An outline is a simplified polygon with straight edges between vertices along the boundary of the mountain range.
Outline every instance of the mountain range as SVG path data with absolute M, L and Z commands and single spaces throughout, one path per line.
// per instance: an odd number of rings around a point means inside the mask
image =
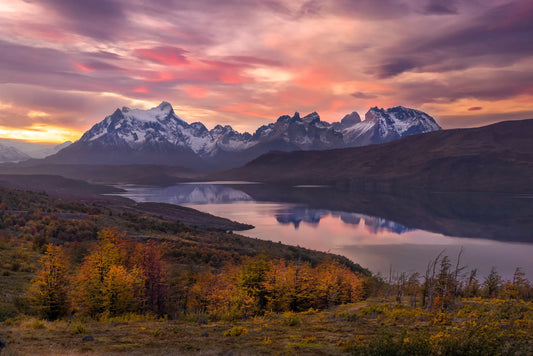
M 46 159 L 47 163 L 72 164 L 102 164 L 107 165 L 144 164 L 177 165 L 191 169 L 206 170 L 225 169 L 240 166 L 270 151 L 320 150 L 361 146 L 388 142 L 411 135 L 442 130 L 433 118 L 424 112 L 399 106 L 388 109 L 371 108 L 366 114 L 363 122 L 356 111 L 347 115 L 339 122 L 329 123 L 321 120 L 316 111 L 303 117 L 298 112 L 292 116 L 286 115 L 279 117 L 276 122 L 261 126 L 253 134 L 236 132 L 231 126 L 218 125 L 209 131 L 200 121 L 189 124 L 176 115 L 171 105 L 164 101 L 158 106 L 148 110 L 132 109 L 125 107 L 117 110 L 86 132 L 79 140 Z
M 533 141 L 530 136 L 533 131 L 533 119 L 528 120 L 508 121 L 477 128 L 443 130 L 404 138 L 387 143 L 362 147 L 317 151 L 283 152 L 270 152 L 250 162 L 243 167 L 211 175 L 212 180 L 243 180 L 274 183 L 303 184 L 324 184 L 347 185 L 354 189 L 385 191 L 394 191 L 397 187 L 446 191 L 489 191 L 527 193 L 533 193 Z
M 26 160 L 31 158 L 30 156 L 16 148 L 11 146 L 4 145 L 0 143 L 0 162 L 17 162 Z
M 56 144 L 51 144 L 35 143 L 4 139 L 0 139 L 0 163 L 5 162 L 21 162 L 32 158 L 39 159 L 52 155 L 58 152 L 62 149 L 70 145 L 72 142 L 68 141 L 58 145 Z

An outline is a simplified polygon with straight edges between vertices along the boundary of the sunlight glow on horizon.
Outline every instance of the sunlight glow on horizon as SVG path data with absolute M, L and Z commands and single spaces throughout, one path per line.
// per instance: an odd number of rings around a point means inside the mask
M 67 141 L 71 141 L 73 142 L 77 140 L 82 136 L 83 132 L 79 132 L 63 128 L 43 125 L 34 125 L 25 129 L 13 129 L 0 126 L 0 137 L 6 139 L 10 139 L 27 142 L 40 143 L 62 143 Z

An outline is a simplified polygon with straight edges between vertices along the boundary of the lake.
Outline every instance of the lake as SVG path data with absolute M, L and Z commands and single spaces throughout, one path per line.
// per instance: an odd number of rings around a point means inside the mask
M 395 272 L 424 272 L 428 263 L 442 251 L 455 262 L 459 251 L 463 248 L 462 262 L 469 269 L 478 268 L 478 277 L 481 281 L 494 265 L 505 278 L 511 278 L 516 267 L 521 267 L 529 278 L 533 280 L 533 200 L 531 196 L 510 196 L 498 194 L 463 193 L 459 194 L 431 192 L 406 192 L 400 196 L 343 191 L 321 186 L 276 186 L 243 182 L 211 182 L 181 184 L 168 187 L 154 187 L 122 186 L 128 192 L 121 195 L 139 202 L 162 202 L 185 206 L 247 224 L 255 225 L 254 229 L 237 232 L 242 235 L 344 255 L 375 273 L 388 275 L 390 267 Z

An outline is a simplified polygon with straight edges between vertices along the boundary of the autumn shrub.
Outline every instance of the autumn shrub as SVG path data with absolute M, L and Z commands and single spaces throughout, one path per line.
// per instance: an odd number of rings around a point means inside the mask
M 366 306 L 360 309 L 359 313 L 364 316 L 378 316 L 384 314 L 386 314 L 390 309 L 391 308 L 389 304 L 371 304 L 373 305 Z
M 87 331 L 86 327 L 82 323 L 78 321 L 75 325 L 73 329 L 72 328 L 72 333 L 75 334 L 85 334 Z
M 297 313 L 291 312 L 286 312 L 282 314 L 283 320 L 283 324 L 287 326 L 298 326 L 302 323 L 301 319 Z
M 377 334 L 367 343 L 353 343 L 345 346 L 343 350 L 353 355 L 370 356 L 404 355 L 405 356 L 423 356 L 432 355 L 432 348 L 428 336 L 425 332 L 413 333 L 403 332 L 396 336 L 390 329 L 385 328 Z
M 36 319 L 29 324 L 29 328 L 37 330 L 40 329 L 45 329 L 46 327 L 46 326 L 43 321 Z
M 358 313 L 355 311 L 343 311 L 339 313 L 338 312 L 337 317 L 344 321 L 353 322 L 355 322 L 359 320 L 360 319 Z
M 387 315 L 387 320 L 394 321 L 400 321 L 406 323 L 408 323 L 416 321 L 417 317 L 421 315 L 422 313 L 421 308 L 415 309 L 399 307 L 401 308 L 397 307 L 390 311 Z
M 235 326 L 230 329 L 225 331 L 222 335 L 226 337 L 230 336 L 235 337 L 247 335 L 249 333 L 247 328 L 240 326 Z

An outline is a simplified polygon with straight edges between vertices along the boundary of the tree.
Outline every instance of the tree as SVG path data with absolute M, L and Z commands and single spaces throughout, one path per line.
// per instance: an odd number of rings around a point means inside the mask
M 123 266 L 117 265 L 112 265 L 104 278 L 103 284 L 104 298 L 103 308 L 111 315 L 120 315 L 129 312 L 134 312 L 138 311 L 143 300 L 144 284 L 144 279 L 141 271 L 137 269 L 128 272 Z
M 42 266 L 37 275 L 33 280 L 30 292 L 30 298 L 35 306 L 40 316 L 49 320 L 54 320 L 66 315 L 69 309 L 69 305 L 68 301 L 70 281 L 69 280 L 69 264 L 67 256 L 63 247 L 48 244 L 45 253 L 40 262 Z
M 435 277 L 436 273 L 436 269 L 438 264 L 442 257 L 444 250 L 438 254 L 436 258 L 428 263 L 425 274 L 424 279 L 423 291 L 422 300 L 422 304 L 426 306 L 428 311 L 432 311 L 434 306 L 436 283 Z
M 111 315 L 118 315 L 130 311 L 137 311 L 143 301 L 143 295 L 144 277 L 141 270 L 134 266 L 128 267 L 129 262 L 132 258 L 130 248 L 124 239 L 124 234 L 115 229 L 103 229 L 98 236 L 98 244 L 84 260 L 78 278 L 78 286 L 76 298 L 77 303 L 83 313 L 95 317 L 107 311 Z
M 513 283 L 512 281 L 514 292 L 514 297 L 517 299 L 527 299 L 528 296 L 529 282 L 525 276 L 525 274 L 521 268 L 517 267 L 514 273 L 513 278 Z
M 132 259 L 133 266 L 139 268 L 142 273 L 145 282 L 144 291 L 145 299 L 146 303 L 145 308 L 161 315 L 164 311 L 164 303 L 167 296 L 167 272 L 165 264 L 163 260 L 163 251 L 165 245 L 149 242 L 145 244 L 138 243 L 135 248 L 134 255 Z
M 477 278 L 477 269 L 473 269 L 470 273 L 466 287 L 464 293 L 466 297 L 476 297 L 479 295 L 480 289 L 480 284 Z
M 265 256 L 261 255 L 256 257 L 245 260 L 240 267 L 238 282 L 239 287 L 249 296 L 255 300 L 257 311 L 265 310 L 264 309 L 267 303 L 267 292 L 265 287 L 265 283 L 269 269 L 271 268 L 271 264 L 267 260 Z
M 452 296 L 455 289 L 454 284 L 454 276 L 451 272 L 451 264 L 450 260 L 448 256 L 443 256 L 440 263 L 440 270 L 437 278 L 435 287 L 438 294 L 439 300 L 440 305 L 435 305 L 435 307 L 439 307 L 442 311 L 448 307 L 452 301 Z
M 500 275 L 498 273 L 495 267 L 492 267 L 490 272 L 489 274 L 485 279 L 484 283 L 483 283 L 485 287 L 485 295 L 490 298 L 494 298 L 498 296 L 498 294 L 500 287 L 502 283 L 502 279 Z

